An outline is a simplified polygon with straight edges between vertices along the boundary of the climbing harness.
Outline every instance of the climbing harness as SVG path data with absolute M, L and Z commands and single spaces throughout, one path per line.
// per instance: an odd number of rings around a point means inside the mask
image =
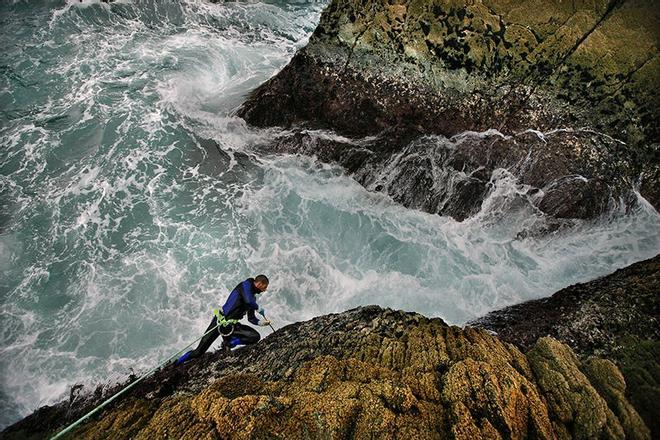
M 230 336 L 234 332 L 235 324 L 239 322 L 238 320 L 234 319 L 227 319 L 220 313 L 219 309 L 213 309 L 213 313 L 216 318 L 217 322 L 217 326 L 218 332 L 221 336 L 226 337 Z M 221 329 L 225 327 L 230 327 L 229 333 L 223 333 Z
M 164 361 L 121 390 L 82 417 L 72 424 L 49 439 L 52 440 L 57 440 L 76 427 L 82 422 L 96 413 L 101 409 L 134 386 L 173 359 L 178 357 L 194 344 L 210 333 L 217 329 L 213 328 L 204 334 L 173 355 L 169 357 Z

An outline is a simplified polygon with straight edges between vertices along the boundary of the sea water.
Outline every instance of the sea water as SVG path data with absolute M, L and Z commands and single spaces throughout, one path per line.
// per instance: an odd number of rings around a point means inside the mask
M 545 219 L 526 202 L 529 189 L 501 169 L 493 175 L 490 194 L 477 215 L 462 222 L 401 207 L 382 194 L 367 191 L 338 168 L 300 155 L 260 155 L 258 147 L 279 135 L 278 129 L 254 130 L 233 114 L 249 92 L 281 69 L 313 32 L 326 2 L 287 2 L 119 1 L 112 4 L 72 1 L 3 1 L 0 5 L 0 320 L 0 429 L 40 407 L 67 397 L 72 384 L 110 383 L 152 367 L 202 334 L 214 308 L 221 306 L 230 290 L 244 278 L 265 272 L 272 281 L 268 292 L 260 299 L 275 327 L 367 304 L 414 311 L 458 325 L 497 308 L 548 295 L 566 286 L 600 276 L 660 252 L 657 212 L 642 198 L 632 212 L 611 212 L 596 221 L 577 222 L 562 231 L 544 235 L 522 234 Z

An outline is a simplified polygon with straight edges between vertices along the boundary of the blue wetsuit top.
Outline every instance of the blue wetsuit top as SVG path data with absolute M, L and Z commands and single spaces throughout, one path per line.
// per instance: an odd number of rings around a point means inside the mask
M 256 301 L 256 294 L 261 293 L 254 284 L 254 278 L 249 278 L 238 284 L 232 291 L 222 309 L 223 316 L 227 319 L 234 319 L 239 320 L 243 318 L 247 312 L 249 322 L 258 326 L 259 320 L 255 315 L 255 312 L 259 307 Z

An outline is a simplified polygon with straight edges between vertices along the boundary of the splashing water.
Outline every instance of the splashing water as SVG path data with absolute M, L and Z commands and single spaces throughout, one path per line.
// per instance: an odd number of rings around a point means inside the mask
M 402 208 L 380 194 L 370 193 L 335 167 L 293 155 L 259 156 L 252 147 L 277 135 L 277 130 L 253 130 L 231 114 L 248 92 L 279 70 L 312 33 L 325 3 L 312 2 L 215 3 L 154 1 L 105 3 L 51 1 L 2 3 L 0 17 L 2 39 L 0 197 L 0 281 L 2 329 L 0 349 L 0 426 L 6 426 L 40 406 L 62 398 L 74 382 L 90 384 L 124 377 L 129 371 L 150 367 L 204 332 L 211 308 L 221 305 L 229 289 L 246 277 L 265 272 L 271 279 L 271 288 L 262 301 L 277 326 L 368 303 L 414 311 L 458 324 L 504 306 L 550 294 L 572 283 L 589 280 L 659 252 L 658 213 L 643 200 L 632 214 L 614 213 L 595 222 L 576 222 L 572 228 L 542 237 L 517 238 L 521 228 L 544 219 L 524 202 L 528 189 L 502 170 L 493 175 L 492 190 L 478 215 L 463 222 Z

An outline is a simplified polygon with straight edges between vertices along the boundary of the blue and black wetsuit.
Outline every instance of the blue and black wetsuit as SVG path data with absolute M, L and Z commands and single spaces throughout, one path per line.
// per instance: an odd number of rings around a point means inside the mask
M 214 316 L 205 333 L 214 328 L 216 329 L 202 338 L 197 348 L 184 354 L 177 362 L 177 365 L 189 359 L 197 357 L 202 355 L 222 333 L 223 337 L 223 345 L 230 348 L 240 345 L 248 345 L 256 343 L 260 340 L 260 334 L 252 328 L 246 325 L 239 323 L 231 324 L 221 327 L 219 333 L 217 327 L 217 318 Z M 256 301 L 256 295 L 261 292 L 255 287 L 253 278 L 250 278 L 240 283 L 233 289 L 221 310 L 222 315 L 228 320 L 240 320 L 247 314 L 249 322 L 258 326 L 259 320 L 255 315 L 255 311 L 259 308 Z

